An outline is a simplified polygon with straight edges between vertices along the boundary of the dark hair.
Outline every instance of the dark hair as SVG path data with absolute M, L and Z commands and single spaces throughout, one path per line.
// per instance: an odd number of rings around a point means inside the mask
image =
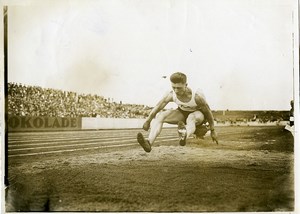
M 185 83 L 187 82 L 187 78 L 185 74 L 180 72 L 175 72 L 177 73 L 173 73 L 170 77 L 170 81 L 173 83 Z

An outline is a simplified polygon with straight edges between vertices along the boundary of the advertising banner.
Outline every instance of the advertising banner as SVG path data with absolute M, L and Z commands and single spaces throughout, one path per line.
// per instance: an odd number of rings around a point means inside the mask
M 9 116 L 8 115 L 7 128 L 8 126 L 8 131 L 42 131 L 69 130 L 81 130 L 81 118 L 59 117 L 47 117 L 41 116 L 31 117 Z

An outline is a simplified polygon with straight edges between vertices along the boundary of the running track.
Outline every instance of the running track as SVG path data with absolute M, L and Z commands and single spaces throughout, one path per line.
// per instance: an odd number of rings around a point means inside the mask
M 131 129 L 127 130 L 108 130 L 86 131 L 72 131 L 50 132 L 28 132 L 8 133 L 8 158 L 14 157 L 39 156 L 47 154 L 70 153 L 75 153 L 80 151 L 97 150 L 120 147 L 126 147 L 131 146 L 136 148 L 140 147 L 136 140 L 136 136 L 140 129 Z M 165 142 L 178 141 L 176 129 L 172 128 L 167 128 L 162 131 L 156 142 L 161 143 Z M 145 137 L 147 133 L 143 131 Z

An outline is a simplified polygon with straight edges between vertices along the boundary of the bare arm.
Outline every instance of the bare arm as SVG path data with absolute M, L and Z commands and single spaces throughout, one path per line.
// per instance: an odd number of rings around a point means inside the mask
M 143 129 L 147 131 L 149 130 L 151 121 L 155 118 L 156 114 L 162 110 L 167 104 L 173 100 L 173 97 L 171 92 L 169 93 L 167 93 L 157 104 L 151 111 L 148 117 L 147 117 L 145 122 L 143 126 Z
M 201 96 L 197 94 L 196 93 L 195 99 L 196 103 L 201 111 L 204 115 L 209 124 L 211 132 L 211 136 L 213 140 L 214 141 L 218 144 L 217 136 L 214 127 L 214 120 L 213 115 L 210 108 L 205 99 Z

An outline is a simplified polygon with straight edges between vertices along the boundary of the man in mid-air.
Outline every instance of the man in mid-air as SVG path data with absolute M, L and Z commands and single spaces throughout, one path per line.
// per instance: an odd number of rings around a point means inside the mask
M 185 74 L 180 72 L 175 72 L 170 77 L 171 85 L 173 90 L 169 91 L 158 103 L 152 110 L 143 125 L 143 129 L 146 131 L 150 130 L 149 136 L 146 140 L 141 132 L 137 134 L 137 141 L 143 148 L 146 152 L 150 152 L 153 144 L 155 140 L 160 133 L 162 129 L 163 123 L 178 124 L 178 132 L 180 137 L 179 144 L 183 147 L 186 143 L 186 139 L 194 134 L 196 130 L 196 126 L 202 125 L 206 120 L 209 124 L 212 140 L 218 144 L 217 135 L 214 128 L 214 120 L 213 115 L 207 103 L 203 94 L 199 91 L 193 90 L 187 86 L 187 78 Z M 172 109 L 160 112 L 170 102 L 175 102 L 178 106 L 178 108 L 174 110 Z M 155 118 L 151 125 L 151 130 L 150 127 L 150 122 Z

